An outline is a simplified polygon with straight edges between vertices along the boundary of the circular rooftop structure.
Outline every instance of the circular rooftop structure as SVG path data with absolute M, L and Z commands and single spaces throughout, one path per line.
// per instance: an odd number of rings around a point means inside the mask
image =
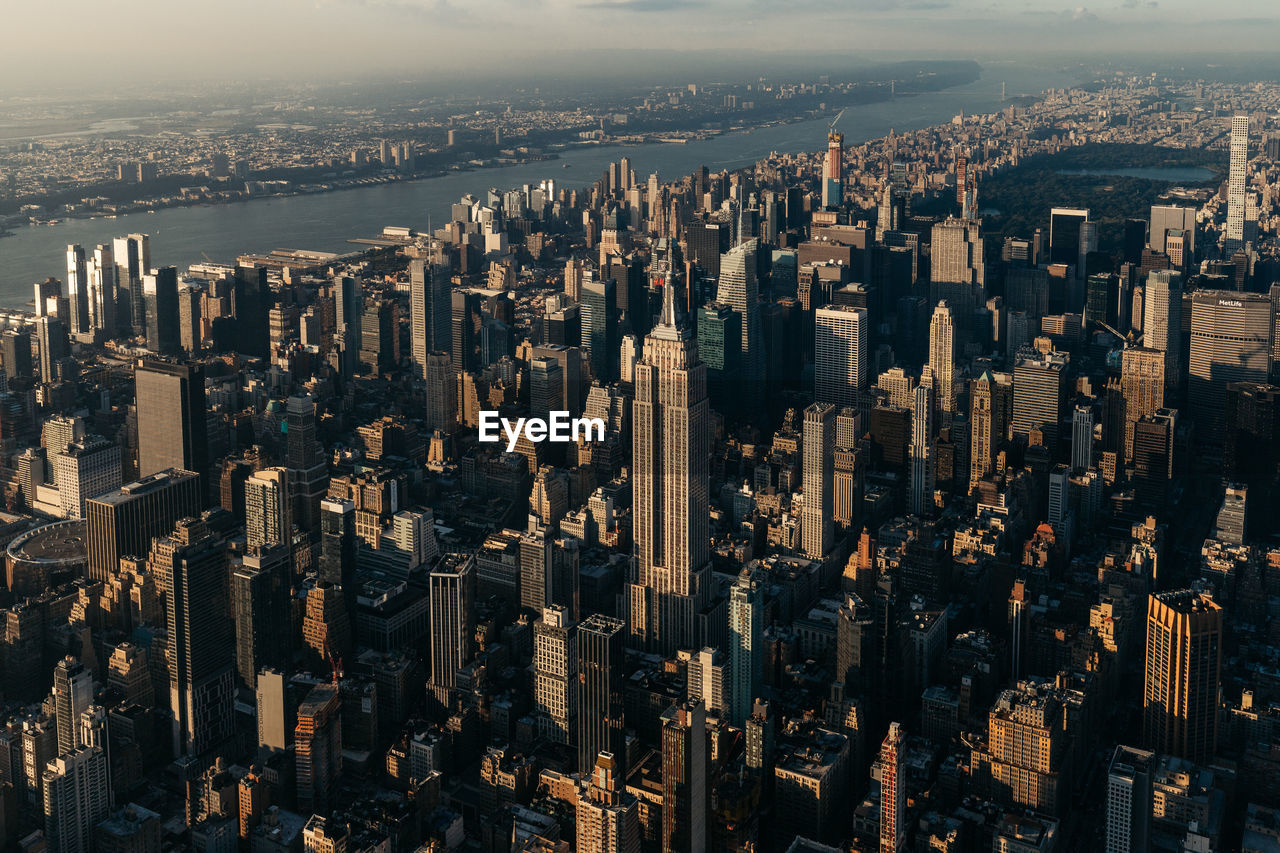
M 80 519 L 52 523 L 36 528 L 17 537 L 8 545 L 7 554 L 10 561 L 31 566 L 39 566 L 47 570 L 68 569 L 87 564 L 87 537 L 86 522 Z

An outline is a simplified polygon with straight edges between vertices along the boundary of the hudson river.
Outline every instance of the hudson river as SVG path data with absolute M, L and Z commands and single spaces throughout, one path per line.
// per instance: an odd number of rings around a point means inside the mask
M 448 221 L 450 205 L 467 192 L 478 195 L 491 187 L 504 189 L 553 178 L 559 187 L 588 187 L 610 163 L 626 155 L 641 182 L 656 171 L 663 180 L 673 180 L 704 164 L 713 171 L 748 166 L 772 152 L 818 151 L 825 147 L 826 118 L 729 134 L 685 144 L 656 143 L 638 146 L 594 146 L 562 151 L 558 160 L 448 174 L 440 177 L 280 198 L 257 199 L 221 205 L 174 208 L 107 218 L 66 220 L 55 226 L 20 227 L 11 236 L 0 238 L 0 308 L 23 309 L 32 297 L 32 284 L 52 275 L 65 280 L 65 248 L 75 242 L 88 248 L 128 233 L 150 233 L 153 265 L 175 265 L 181 270 L 208 257 L 217 262 L 233 262 L 238 254 L 284 248 L 340 252 L 359 250 L 350 238 L 374 236 L 389 224 L 425 229 L 429 216 L 436 227 Z M 1001 109 L 1001 83 L 1006 81 L 1010 97 L 1070 85 L 1072 79 L 1065 71 L 985 62 L 983 77 L 973 83 L 943 91 L 850 107 L 839 124 L 847 145 L 943 123 L 960 113 L 988 113 Z

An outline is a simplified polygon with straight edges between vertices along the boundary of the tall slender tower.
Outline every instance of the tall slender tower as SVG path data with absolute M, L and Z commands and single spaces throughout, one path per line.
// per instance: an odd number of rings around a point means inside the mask
M 763 680 L 763 600 L 766 577 L 764 571 L 757 566 L 744 568 L 731 588 L 729 595 L 730 668 L 730 705 L 729 718 L 736 725 L 742 725 L 751 714 L 753 703 L 759 694 Z
M 476 583 L 474 555 L 451 553 L 444 556 L 429 576 L 431 685 L 440 689 L 456 687 L 458 670 L 471 661 L 475 621 L 474 604 Z
M 912 440 L 909 448 L 910 460 L 910 511 L 917 515 L 923 514 L 931 502 L 935 483 L 932 433 L 933 421 L 933 390 L 927 385 L 921 384 L 916 387 L 914 394 L 912 418 Z
M 1229 258 L 1243 244 L 1246 200 L 1246 178 L 1248 155 L 1249 116 L 1245 115 L 1234 115 L 1231 122 L 1227 218 L 1224 248 L 1224 255 Z
M 992 471 L 1000 440 L 996 427 L 995 407 L 997 399 L 996 381 L 990 370 L 986 370 L 970 387 L 970 469 L 968 481 L 971 488 L 987 474 Z
M 741 348 L 742 411 L 752 416 L 761 404 L 761 389 L 765 378 L 762 335 L 756 270 L 757 240 L 752 238 L 732 248 L 721 257 L 717 302 L 727 305 L 740 314 L 742 326 L 739 343 Z
M 822 198 L 822 204 L 825 209 L 834 209 L 839 207 L 843 200 L 843 148 L 844 134 L 834 130 L 834 123 L 828 133 L 828 144 L 823 167 Z
M 955 409 L 954 379 L 955 369 L 954 320 L 951 309 L 945 299 L 936 305 L 930 323 L 929 350 L 929 364 L 934 380 L 935 403 L 944 423 L 948 423 Z
M 899 758 L 903 739 L 899 723 L 891 722 L 885 739 L 882 743 L 879 756 L 880 790 L 879 853 L 898 853 L 904 841 L 903 815 L 905 808 L 905 766 Z
M 625 646 L 625 625 L 621 620 L 593 613 L 579 627 L 577 637 L 578 676 L 577 680 L 578 764 L 580 772 L 589 773 L 600 753 L 607 752 L 616 756 L 625 754 L 625 715 L 623 697 Z
M 68 331 L 73 335 L 79 335 L 90 331 L 88 287 L 88 268 L 85 250 L 79 244 L 72 244 L 67 246 L 67 270 L 66 291 L 71 313 Z
M 1134 426 L 1142 417 L 1154 414 L 1164 406 L 1165 382 L 1165 353 L 1161 350 L 1148 347 L 1128 347 L 1123 351 L 1120 383 L 1124 404 L 1125 435 L 1124 440 L 1124 460 L 1129 461 L 1133 460 Z
M 1198 763 L 1212 759 L 1216 752 L 1222 649 L 1221 643 L 1223 610 L 1208 594 L 1191 590 L 1154 593 L 1149 597 L 1144 684 L 1144 735 L 1148 746 L 1156 752 L 1170 754 Z
M 180 468 L 207 477 L 209 466 L 203 366 L 195 363 L 174 363 L 142 358 L 135 369 L 139 476 L 144 477 L 169 468 Z
M 819 561 L 831 550 L 834 540 L 834 528 L 832 515 L 834 467 L 833 461 L 836 427 L 836 407 L 830 403 L 813 403 L 804 411 L 803 430 L 803 501 L 801 519 L 801 538 L 803 554 Z
M 1144 346 L 1164 352 L 1164 377 L 1166 389 L 1175 394 L 1181 385 L 1182 345 L 1182 275 L 1175 271 L 1158 270 L 1150 272 L 1144 291 L 1143 326 Z
M 670 707 L 662 716 L 661 745 L 663 798 L 661 839 L 663 851 L 686 851 L 690 853 L 703 853 L 707 848 L 707 825 L 709 794 L 706 786 L 709 768 L 708 741 L 705 724 L 705 710 L 700 702 L 688 702 Z
M 868 385 L 868 351 L 869 317 L 866 309 L 849 306 L 825 306 L 814 311 L 815 336 L 814 347 L 815 398 L 819 402 L 834 404 L 837 408 L 858 407 L 860 391 Z
M 246 541 L 249 546 L 276 545 L 289 545 L 291 541 L 291 519 L 289 489 L 289 472 L 286 468 L 275 467 L 256 472 L 245 481 Z
M 631 643 L 669 655 L 679 648 L 701 648 L 704 644 L 695 619 L 706 603 L 709 566 L 709 494 L 710 410 L 707 395 L 705 366 L 697 357 L 696 342 L 688 328 L 677 320 L 673 288 L 666 287 L 660 321 L 646 338 L 642 362 L 637 364 L 633 410 L 633 465 L 635 557 L 628 591 Z

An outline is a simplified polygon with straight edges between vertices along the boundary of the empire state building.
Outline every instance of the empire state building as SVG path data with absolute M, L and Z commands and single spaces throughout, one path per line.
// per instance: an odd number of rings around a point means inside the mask
M 705 635 L 699 621 L 709 602 L 709 467 L 711 431 L 705 364 L 698 359 L 696 342 L 690 330 L 676 319 L 674 287 L 665 286 L 661 319 L 645 339 L 642 360 L 635 366 L 633 422 L 633 490 L 635 557 L 627 591 L 631 646 L 668 655 L 680 648 L 700 648 Z

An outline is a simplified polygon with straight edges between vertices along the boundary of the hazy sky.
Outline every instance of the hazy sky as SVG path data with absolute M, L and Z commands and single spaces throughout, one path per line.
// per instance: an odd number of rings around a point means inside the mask
M 1273 50 L 1280 32 L 1280 4 L 1266 0 L 1110 0 L 1102 5 L 1072 6 L 1050 0 L 668 0 L 112 0 L 46 0 L 42 2 L 7 2 L 0 18 L 5 47 L 0 53 L 0 87 L 10 95 L 51 85 L 73 87 L 128 80 L 286 78 L 451 71 L 459 75 L 476 68 L 515 69 L 551 54 L 570 58 L 577 50 L 612 51 L 658 48 L 697 51 L 733 48 L 801 57 L 810 51 L 899 51 L 917 57 L 982 57 L 1012 50 L 1163 52 L 1191 49 L 1227 55 L 1231 49 Z

